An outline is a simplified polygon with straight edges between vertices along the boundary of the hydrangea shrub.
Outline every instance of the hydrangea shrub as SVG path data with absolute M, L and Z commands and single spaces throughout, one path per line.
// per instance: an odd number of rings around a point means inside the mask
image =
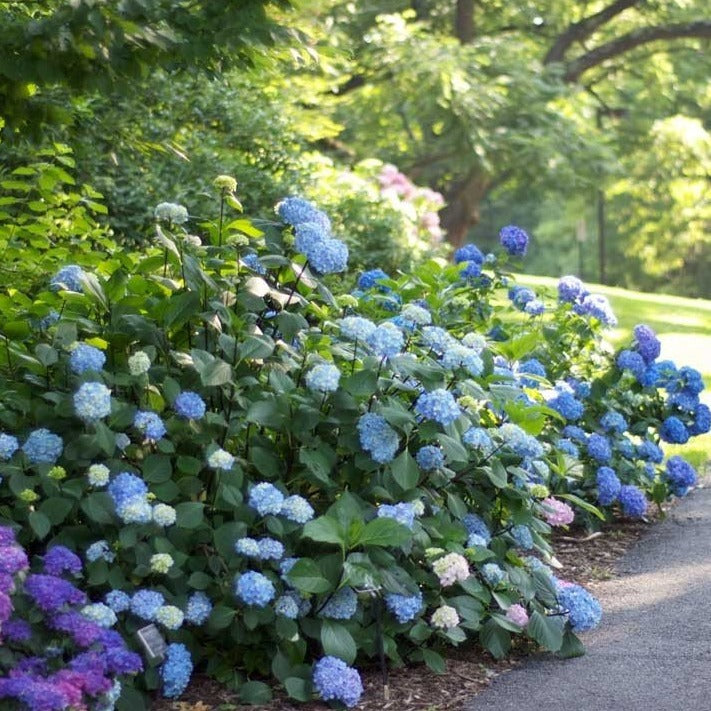
M 20 540 L 34 551 L 47 542 L 67 553 L 44 557 L 59 574 L 85 572 L 78 594 L 94 601 L 83 613 L 91 624 L 119 629 L 131 645 L 144 625 L 155 623 L 169 642 L 163 664 L 137 677 L 137 687 L 177 698 L 197 665 L 255 702 L 268 699 L 270 675 L 296 700 L 318 696 L 352 707 L 363 689 L 355 664 L 384 655 L 393 664 L 420 660 L 440 670 L 443 648 L 474 638 L 496 656 L 505 656 L 516 634 L 563 654 L 580 653 L 575 632 L 592 628 L 601 619 L 594 597 L 553 577 L 548 567 L 551 529 L 613 508 L 626 515 L 642 515 L 647 498 L 684 493 L 695 481 L 684 460 L 663 462 L 658 440 L 680 435 L 674 417 L 689 435 L 708 428 L 693 372 L 661 365 L 648 328 L 634 333 L 635 374 L 599 346 L 601 329 L 615 320 L 608 303 L 570 280 L 562 282 L 558 304 L 516 288 L 505 268 L 529 248 L 526 232 L 511 226 L 501 230 L 502 254 L 486 256 L 470 245 L 450 264 L 438 259 L 396 279 L 378 269 L 361 275 L 355 292 L 343 289 L 349 253 L 326 215 L 300 196 L 284 198 L 269 221 L 240 216 L 233 184 L 216 180 L 219 219 L 198 222 L 179 204 L 158 205 L 153 246 L 139 252 L 112 253 L 100 264 L 69 263 L 8 298 L 0 323 L 8 347 L 0 355 L 0 517 L 21 527 Z M 14 339 L 12 323 L 34 324 L 30 333 Z M 658 466 L 643 480 L 649 460 Z

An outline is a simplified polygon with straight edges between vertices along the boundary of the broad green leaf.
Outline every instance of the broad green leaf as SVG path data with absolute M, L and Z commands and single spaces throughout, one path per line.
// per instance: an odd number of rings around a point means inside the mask
M 565 618 L 561 616 L 546 616 L 535 610 L 530 616 L 527 628 L 527 632 L 529 636 L 545 648 L 551 651 L 556 651 L 560 649 L 563 642 L 563 634 L 565 623 Z
M 374 519 L 367 523 L 355 540 L 350 541 L 350 547 L 365 546 L 369 545 L 386 547 L 391 546 L 399 546 L 409 541 L 412 537 L 412 533 L 407 527 L 393 519 L 384 517 Z
M 346 547 L 346 539 L 341 524 L 338 520 L 325 516 L 321 516 L 306 523 L 303 530 L 303 537 L 319 542 L 336 544 L 342 548 Z
M 334 656 L 341 659 L 350 665 L 354 662 L 357 654 L 357 647 L 354 639 L 346 627 L 333 621 L 326 619 L 322 624 L 320 639 L 325 654 Z
M 420 470 L 415 460 L 410 454 L 408 450 L 405 450 L 391 463 L 390 467 L 393 478 L 404 492 L 416 487 L 420 476 Z

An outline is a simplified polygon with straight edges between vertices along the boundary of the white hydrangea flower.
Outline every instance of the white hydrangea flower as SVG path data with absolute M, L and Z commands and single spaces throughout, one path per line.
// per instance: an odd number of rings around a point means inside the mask
M 450 553 L 445 556 L 434 561 L 433 566 L 433 570 L 438 577 L 442 586 L 446 587 L 465 580 L 470 576 L 470 572 L 468 562 L 462 555 L 455 553 Z
M 110 473 L 109 469 L 104 464 L 92 464 L 88 470 L 87 475 L 90 485 L 97 487 L 103 487 L 107 485 L 109 481 Z
M 173 507 L 162 503 L 154 505 L 152 513 L 154 522 L 161 526 L 169 526 L 174 524 L 176 520 L 176 511 Z
M 176 630 L 183 624 L 184 618 L 183 612 L 175 606 L 169 605 L 162 606 L 156 611 L 155 620 L 170 630 Z
M 447 605 L 441 605 L 432 615 L 431 622 L 434 627 L 445 629 L 456 627 L 459 623 L 460 620 L 456 609 Z
M 168 554 L 154 554 L 150 560 L 151 571 L 162 574 L 166 574 L 174 564 L 173 558 Z
M 134 376 L 138 376 L 147 372 L 151 366 L 151 361 L 149 356 L 143 351 L 138 351 L 128 358 L 128 365 L 130 374 Z
M 234 465 L 234 456 L 223 449 L 218 449 L 208 456 L 207 462 L 210 467 L 214 469 L 221 469 L 228 470 Z

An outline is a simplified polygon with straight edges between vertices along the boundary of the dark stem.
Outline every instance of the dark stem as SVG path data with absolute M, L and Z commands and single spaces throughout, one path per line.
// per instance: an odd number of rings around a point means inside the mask
M 225 192 L 225 188 L 221 191 L 220 214 L 219 220 L 218 237 L 218 246 L 221 247 L 222 243 L 222 236 L 223 226 L 224 212 Z
M 382 618 L 383 614 L 382 598 L 379 595 L 374 602 L 376 622 L 376 634 L 380 667 L 383 686 L 383 694 L 385 702 L 389 700 L 389 684 L 387 662 L 385 653 Z

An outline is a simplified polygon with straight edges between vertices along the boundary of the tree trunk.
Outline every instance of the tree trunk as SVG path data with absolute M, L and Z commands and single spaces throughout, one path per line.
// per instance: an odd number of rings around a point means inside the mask
M 476 170 L 472 170 L 463 180 L 453 184 L 447 192 L 445 198 L 447 203 L 441 214 L 443 227 L 447 230 L 447 241 L 451 243 L 455 249 L 462 246 L 466 242 L 469 229 L 478 223 L 480 216 L 480 206 L 491 185 L 491 177 Z
M 455 35 L 462 44 L 466 44 L 471 43 L 475 36 L 474 14 L 475 0 L 457 0 L 455 11 L 454 27 Z

